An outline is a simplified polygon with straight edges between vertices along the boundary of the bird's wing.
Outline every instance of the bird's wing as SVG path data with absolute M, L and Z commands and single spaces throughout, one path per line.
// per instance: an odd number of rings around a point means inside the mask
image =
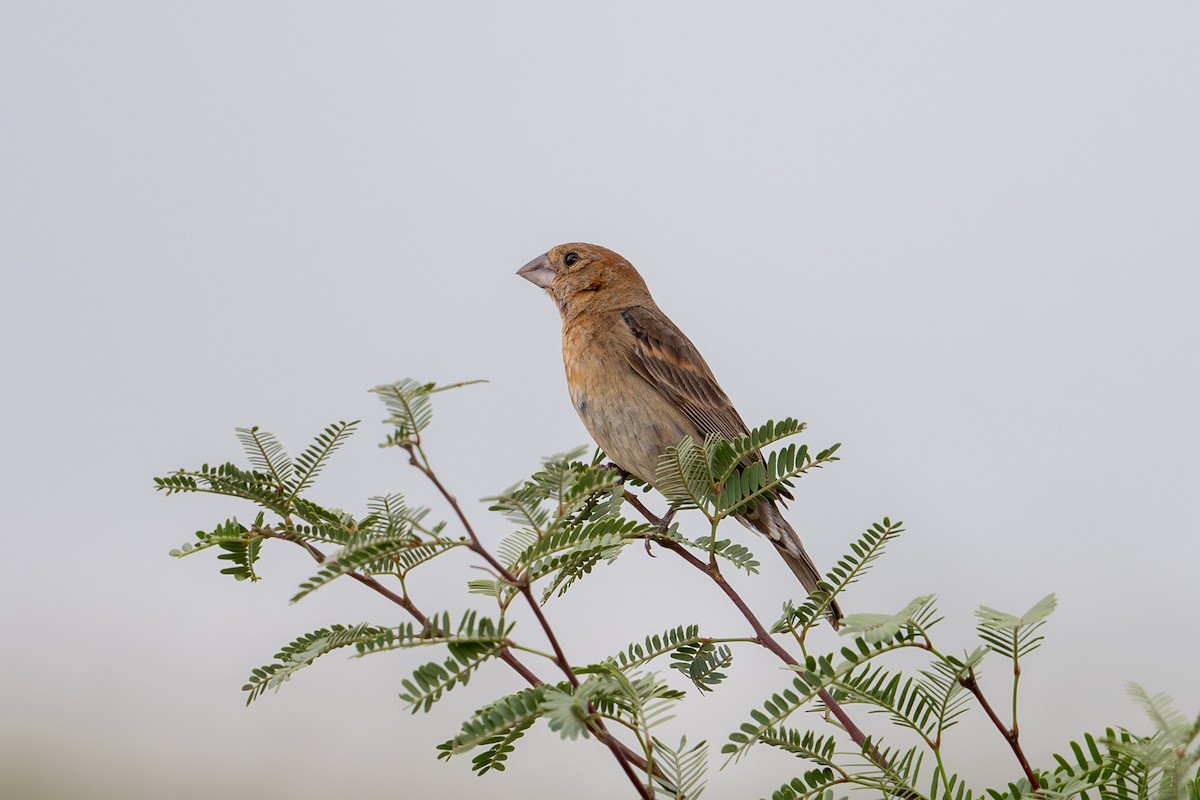
M 688 418 L 702 435 L 715 434 L 730 440 L 746 435 L 748 428 L 727 396 L 717 383 L 710 369 L 694 345 L 659 309 L 636 305 L 621 311 L 621 318 L 632 334 L 635 341 L 627 356 L 630 366 Z
M 729 440 L 748 435 L 749 429 L 715 379 L 709 367 L 691 341 L 656 307 L 635 306 L 624 309 L 621 313 L 622 320 L 633 335 L 634 343 L 629 351 L 628 360 L 631 368 L 681 411 L 696 427 L 702 436 L 714 434 Z M 776 499 L 781 503 L 794 497 L 785 487 L 779 487 Z M 751 457 L 742 463 L 749 465 L 755 458 Z M 762 460 L 761 453 L 755 452 L 756 459 Z

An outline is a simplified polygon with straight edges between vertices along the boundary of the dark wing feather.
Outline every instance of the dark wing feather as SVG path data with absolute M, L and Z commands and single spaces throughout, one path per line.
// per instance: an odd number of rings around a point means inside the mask
M 691 421 L 702 436 L 717 435 L 729 440 L 748 435 L 749 429 L 717 382 L 706 362 L 691 341 L 656 307 L 635 306 L 624 309 L 620 316 L 636 340 L 628 358 L 631 368 L 656 389 Z M 792 499 L 791 492 L 781 487 L 778 500 Z
M 630 366 L 688 418 L 703 436 L 712 434 L 732 439 L 747 435 L 748 428 L 729 399 L 717 383 L 710 369 L 696 348 L 679 329 L 656 308 L 639 306 L 624 309 L 620 315 L 636 340 L 629 357 Z

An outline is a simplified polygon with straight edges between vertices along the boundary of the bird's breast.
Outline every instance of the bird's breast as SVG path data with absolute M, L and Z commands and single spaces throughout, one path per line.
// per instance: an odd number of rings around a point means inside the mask
M 582 421 L 597 444 L 614 462 L 642 480 L 653 483 L 659 460 L 669 446 L 673 446 L 686 436 L 697 434 L 686 418 L 651 385 L 633 370 L 621 349 L 604 340 L 603 335 L 584 326 L 572 326 L 564 331 L 564 363 L 571 400 Z

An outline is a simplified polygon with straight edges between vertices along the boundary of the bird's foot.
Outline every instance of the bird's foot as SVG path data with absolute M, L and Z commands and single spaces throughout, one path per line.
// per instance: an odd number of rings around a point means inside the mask
M 677 510 L 675 507 L 671 507 L 662 517 L 653 519 L 652 523 L 658 527 L 660 534 L 665 535 L 669 529 L 674 516 Z M 652 557 L 656 557 L 651 550 L 651 546 L 652 538 L 648 533 L 645 539 L 645 547 L 646 553 Z
M 630 477 L 630 473 L 614 462 L 610 461 L 602 466 L 609 470 L 614 470 L 618 473 L 620 482 L 624 483 L 627 478 Z

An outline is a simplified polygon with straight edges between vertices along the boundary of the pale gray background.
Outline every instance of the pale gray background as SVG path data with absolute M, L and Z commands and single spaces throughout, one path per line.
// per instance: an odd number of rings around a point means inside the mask
M 1036 762 L 1084 730 L 1117 723 L 1143 726 L 1122 685 L 1133 678 L 1197 711 L 1197 533 L 1200 252 L 1200 13 L 1195 3 L 815 4 L 584 4 L 8 3 L 0 5 L 0 315 L 5 429 L 0 459 L 6 543 L 0 700 L 0 780 L 5 797 L 90 798 L 525 796 L 626 797 L 624 779 L 602 749 L 535 730 L 503 776 L 472 777 L 467 758 L 441 765 L 432 750 L 474 706 L 520 683 L 502 666 L 451 696 L 432 715 L 409 717 L 395 693 L 417 658 L 329 659 L 247 711 L 238 686 L 293 635 L 333 622 L 399 622 L 395 609 L 348 581 L 291 608 L 286 598 L 312 568 L 301 553 L 272 547 L 259 585 L 234 584 L 204 556 L 176 563 L 166 551 L 244 507 L 203 498 L 164 499 L 152 493 L 151 475 L 239 455 L 234 426 L 264 424 L 296 450 L 335 418 L 365 418 L 364 429 L 326 474 L 320 496 L 360 512 L 366 495 L 394 490 L 435 501 L 395 452 L 379 450 L 381 408 L 366 389 L 400 377 L 491 380 L 440 402 L 430 444 L 437 463 L 492 543 L 506 528 L 473 501 L 525 475 L 541 456 L 587 441 L 564 391 L 555 309 L 513 270 L 559 241 L 586 240 L 613 246 L 640 267 L 660 304 L 697 343 L 748 421 L 793 414 L 811 422 L 813 445 L 843 441 L 845 462 L 804 482 L 790 516 L 826 566 L 850 537 L 885 513 L 907 521 L 911 533 L 846 605 L 852 611 L 896 609 L 921 592 L 941 595 L 945 647 L 970 647 L 975 604 L 1021 611 L 1052 590 L 1062 598 L 1044 649 L 1028 665 L 1023 735 Z M 743 630 L 713 591 L 673 560 L 632 553 L 547 609 L 575 659 L 600 656 L 667 624 L 705 620 L 714 634 Z M 746 651 L 726 688 L 686 706 L 674 729 L 720 742 L 750 706 L 787 679 L 772 659 Z M 712 779 L 712 797 L 763 797 L 801 766 L 766 750 Z M 982 781 L 1014 779 L 1019 771 L 994 731 L 971 722 L 952 750 Z M 766 579 L 739 584 L 768 617 L 794 585 L 763 546 Z M 418 587 L 430 609 L 458 603 L 467 560 L 456 575 L 427 573 Z M 987 686 L 1002 707 L 1006 684 L 998 667 Z

